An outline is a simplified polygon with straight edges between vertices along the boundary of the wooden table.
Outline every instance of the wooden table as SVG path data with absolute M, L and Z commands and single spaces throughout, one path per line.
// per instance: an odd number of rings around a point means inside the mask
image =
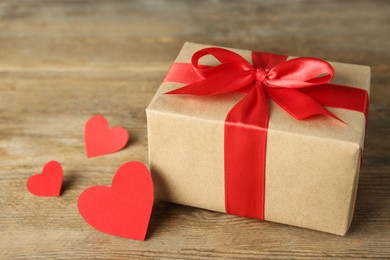
M 390 98 L 390 4 L 385 1 L 172 1 L 165 0 L 153 1 L 23 1 L 3 0 L 0 6 L 0 259 L 39 258 L 83 259 L 94 258 L 191 258 L 195 259 L 216 258 L 296 258 L 301 259 L 340 258 L 390 258 L 390 111 L 388 106 Z M 145 109 L 185 40 L 231 47 L 288 54 L 296 56 L 314 56 L 329 60 L 372 66 L 372 91 L 365 160 L 360 179 L 354 219 L 349 233 L 344 237 L 274 223 L 257 221 L 189 207 L 159 202 L 155 203 L 146 242 L 140 242 L 107 235 L 92 229 L 79 215 L 76 203 L 79 193 L 91 185 L 109 185 L 117 168 L 126 161 L 135 160 L 148 163 Z M 132 142 L 123 151 L 106 156 L 86 159 L 83 138 L 84 125 L 88 118 L 97 113 L 105 115 L 112 125 L 123 125 L 132 135 Z M 26 189 L 26 181 L 32 174 L 40 172 L 48 160 L 57 160 L 63 164 L 65 178 L 62 196 L 53 198 L 32 196 Z

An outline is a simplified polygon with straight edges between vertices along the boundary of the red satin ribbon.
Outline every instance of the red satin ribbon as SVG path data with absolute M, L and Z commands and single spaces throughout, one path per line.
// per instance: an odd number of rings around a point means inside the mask
M 205 48 L 195 53 L 192 58 L 192 64 L 182 63 L 174 63 L 164 82 L 180 82 L 188 85 L 166 93 L 169 94 L 212 95 L 236 92 L 246 94 L 229 112 L 225 120 L 224 139 L 225 195 L 225 208 L 227 213 L 264 220 L 265 170 L 267 135 L 269 116 L 267 98 L 271 99 L 296 119 L 301 120 L 314 115 L 326 115 L 342 121 L 323 106 L 343 108 L 363 112 L 367 117 L 368 103 L 368 95 L 365 90 L 344 86 L 329 84 L 334 75 L 334 71 L 331 65 L 325 61 L 314 58 L 295 58 L 287 61 L 288 56 L 256 52 L 252 52 L 252 65 L 237 53 L 221 48 Z M 216 66 L 205 66 L 199 64 L 199 59 L 207 55 L 211 55 L 221 62 Z

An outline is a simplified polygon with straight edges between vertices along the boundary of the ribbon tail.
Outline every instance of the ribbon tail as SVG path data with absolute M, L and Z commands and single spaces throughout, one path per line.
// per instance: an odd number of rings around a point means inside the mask
M 319 103 L 314 99 L 296 89 L 278 88 L 279 89 L 271 88 L 267 88 L 267 94 L 282 108 L 292 116 L 297 119 L 300 120 L 316 115 L 326 115 L 338 120 L 338 121 L 346 123 L 332 113 L 326 109 Z
M 202 80 L 202 79 L 194 69 L 191 63 L 173 63 L 163 82 L 175 82 L 179 83 L 188 84 Z
M 204 79 L 174 90 L 168 92 L 165 94 L 181 94 L 200 95 L 198 96 L 207 95 L 213 95 L 233 92 L 238 91 L 246 86 L 252 82 L 252 76 L 250 72 L 246 71 L 241 71 L 239 72 L 231 73 L 221 77 L 218 75 L 210 77 Z
M 301 90 L 304 93 L 314 99 L 319 103 L 324 106 L 340 108 L 357 111 L 363 113 L 364 113 L 367 122 L 368 116 L 369 98 L 367 90 L 352 87 L 332 84 L 324 84 Z
M 355 88 L 347 86 L 331 84 L 327 84 L 323 85 L 319 85 L 311 88 L 303 89 L 302 92 L 314 99 L 322 105 L 324 106 L 347 109 L 352 110 L 363 113 L 365 117 L 365 134 L 367 131 L 368 114 L 369 106 L 369 96 L 367 91 L 363 89 Z M 364 158 L 364 149 L 362 149 L 362 153 L 361 166 L 362 166 Z M 365 147 L 366 135 L 363 142 L 363 148 Z
M 265 170 L 266 148 L 268 121 L 268 113 L 267 100 L 263 91 L 258 88 L 253 88 L 253 90 L 230 111 L 225 121 L 224 151 L 225 175 L 225 208 L 227 213 L 264 220 L 265 188 Z

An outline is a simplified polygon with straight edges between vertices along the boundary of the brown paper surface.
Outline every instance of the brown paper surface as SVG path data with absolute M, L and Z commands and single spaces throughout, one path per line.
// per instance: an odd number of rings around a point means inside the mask
M 299 121 L 293 118 L 270 100 L 270 117 L 267 141 L 265 202 L 265 219 L 271 221 L 309 228 L 341 235 L 346 233 L 352 220 L 364 137 L 365 118 L 362 113 L 343 109 L 327 108 L 333 113 L 343 120 L 345 124 L 328 117 L 322 116 Z M 224 189 L 224 122 L 227 114 L 234 105 L 242 98 L 242 94 L 232 94 L 204 97 L 181 95 L 164 95 L 163 93 L 184 85 L 177 83 L 162 83 L 147 109 L 149 152 L 150 166 L 155 184 L 157 198 L 181 204 L 218 211 L 225 212 Z M 332 83 L 346 85 L 369 90 L 370 78 L 370 68 L 364 66 L 331 62 L 336 72 Z M 190 62 L 193 52 L 209 46 L 192 43 L 185 43 L 175 62 Z M 251 51 L 232 49 L 244 57 L 251 63 Z M 218 64 L 215 59 L 202 59 L 201 63 L 212 65 Z

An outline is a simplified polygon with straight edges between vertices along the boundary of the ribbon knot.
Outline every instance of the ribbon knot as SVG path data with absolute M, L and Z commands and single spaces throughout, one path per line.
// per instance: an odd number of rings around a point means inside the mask
M 262 68 L 256 68 L 255 75 L 256 80 L 258 83 L 262 83 L 267 76 L 268 71 L 266 71 Z

